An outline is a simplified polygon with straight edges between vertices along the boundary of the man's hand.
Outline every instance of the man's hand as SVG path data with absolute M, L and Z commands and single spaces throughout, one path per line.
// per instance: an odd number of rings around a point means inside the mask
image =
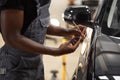
M 86 28 L 88 28 L 82 25 L 76 25 L 74 28 L 69 30 L 68 32 L 71 34 L 72 38 L 76 37 L 80 37 L 81 38 L 81 42 L 85 39 L 86 35 Z
M 75 51 L 79 45 L 80 41 L 80 38 L 78 37 L 76 37 L 72 39 L 71 40 L 60 45 L 59 49 L 62 54 L 60 55 L 70 53 Z

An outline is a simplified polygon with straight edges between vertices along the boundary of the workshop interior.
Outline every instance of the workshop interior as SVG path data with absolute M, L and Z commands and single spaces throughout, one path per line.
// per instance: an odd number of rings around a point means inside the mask
M 84 40 L 80 43 L 78 49 L 77 47 L 76 51 L 70 54 L 64 55 L 57 57 L 46 55 L 43 56 L 43 60 L 45 71 L 44 70 L 45 76 L 45 80 L 120 80 L 120 30 L 120 0 L 51 0 L 50 10 L 51 18 L 50 22 L 54 25 L 59 26 L 59 25 L 69 29 L 72 28 L 77 27 L 80 25 L 84 25 L 86 28 L 86 35 Z M 53 47 L 57 47 L 62 43 L 60 42 L 64 43 L 70 39 L 66 37 L 59 37 L 47 35 L 46 38 L 44 45 L 47 45 Z M 4 45 L 4 42 L 0 34 L 0 46 Z

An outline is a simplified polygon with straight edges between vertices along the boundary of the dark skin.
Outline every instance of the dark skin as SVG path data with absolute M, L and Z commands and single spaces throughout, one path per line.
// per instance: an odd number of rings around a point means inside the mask
M 62 44 L 57 48 L 48 47 L 40 44 L 32 40 L 31 40 L 24 36 L 20 34 L 21 29 L 23 24 L 24 16 L 24 11 L 22 10 L 12 9 L 8 9 L 10 10 L 2 10 L 1 13 L 1 29 L 2 35 L 6 45 L 19 49 L 23 51 L 35 54 L 45 54 L 55 56 L 59 56 L 64 54 L 68 54 L 69 53 L 74 52 L 79 45 L 80 41 L 80 38 L 73 38 L 69 41 L 63 44 Z M 81 34 L 81 32 L 80 31 L 76 29 L 68 30 L 58 27 L 56 27 L 52 25 L 51 25 L 48 27 L 47 34 L 51 35 L 62 36 L 75 35 L 80 36 Z

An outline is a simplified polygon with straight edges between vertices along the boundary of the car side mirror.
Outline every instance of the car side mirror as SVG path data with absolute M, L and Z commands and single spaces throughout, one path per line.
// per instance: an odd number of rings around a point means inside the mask
M 69 24 L 75 25 L 73 24 L 80 25 L 78 24 L 86 25 L 90 23 L 91 19 L 91 14 L 90 10 L 88 6 L 71 6 L 67 8 L 66 8 L 64 12 L 64 17 L 63 17 L 66 23 L 67 22 Z

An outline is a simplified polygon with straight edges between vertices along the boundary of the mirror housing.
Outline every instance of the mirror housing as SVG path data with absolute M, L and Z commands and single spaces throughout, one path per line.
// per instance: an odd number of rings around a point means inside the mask
M 84 25 L 88 24 L 91 20 L 91 14 L 90 10 L 88 6 L 71 6 L 67 8 L 66 8 L 64 12 L 64 17 L 63 17 L 66 23 L 74 25 L 74 24 L 79 25 L 80 24 Z

